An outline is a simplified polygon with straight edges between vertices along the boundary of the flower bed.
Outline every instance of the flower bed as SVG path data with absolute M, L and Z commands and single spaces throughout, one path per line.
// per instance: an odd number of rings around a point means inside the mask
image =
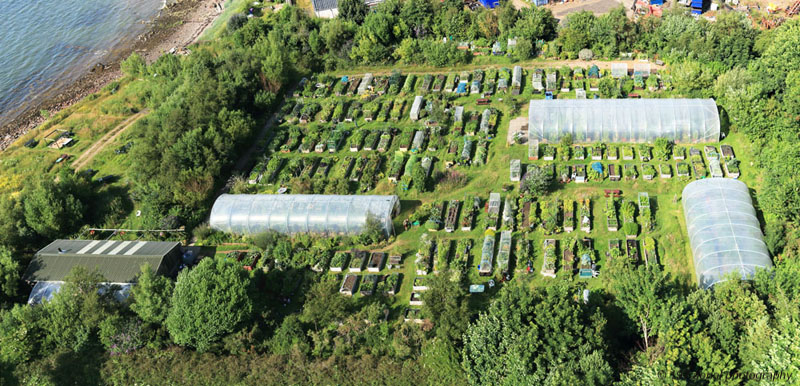
M 370 254 L 366 251 L 357 250 L 352 253 L 352 257 L 350 262 L 349 269 L 350 272 L 360 272 L 362 271 L 367 260 Z

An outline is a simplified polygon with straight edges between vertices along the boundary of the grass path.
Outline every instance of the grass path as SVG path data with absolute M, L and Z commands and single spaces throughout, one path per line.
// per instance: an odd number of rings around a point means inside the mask
M 109 144 L 114 142 L 122 133 L 150 111 L 145 109 L 129 117 L 112 129 L 85 151 L 73 162 L 72 167 L 76 172 L 85 166 L 101 151 Z

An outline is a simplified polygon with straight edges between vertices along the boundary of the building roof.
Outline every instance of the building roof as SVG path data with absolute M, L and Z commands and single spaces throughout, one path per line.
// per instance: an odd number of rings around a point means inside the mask
M 108 282 L 117 283 L 132 283 L 144 263 L 148 263 L 156 272 L 163 273 L 170 271 L 173 267 L 169 267 L 165 258 L 174 250 L 181 245 L 177 242 L 129 241 L 97 240 L 68 240 L 60 239 L 54 241 L 36 253 L 25 274 L 25 280 L 30 281 L 63 281 L 73 267 L 80 265 L 90 269 L 98 269 Z
M 311 0 L 314 11 L 322 11 L 336 9 L 338 8 L 338 0 Z

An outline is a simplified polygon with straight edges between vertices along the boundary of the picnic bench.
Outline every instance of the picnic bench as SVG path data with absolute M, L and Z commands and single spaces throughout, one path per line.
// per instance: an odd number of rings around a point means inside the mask
M 616 197 L 614 198 L 621 197 L 622 192 L 618 189 L 604 189 L 604 194 L 606 198 L 611 197 Z

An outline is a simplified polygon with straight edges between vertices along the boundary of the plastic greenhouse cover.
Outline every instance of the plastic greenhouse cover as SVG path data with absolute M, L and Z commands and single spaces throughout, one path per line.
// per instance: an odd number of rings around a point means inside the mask
M 531 100 L 529 110 L 529 139 L 556 142 L 565 134 L 572 134 L 574 141 L 579 143 L 596 142 L 653 142 L 656 138 L 663 137 L 682 143 L 718 142 L 720 134 L 720 123 L 717 108 L 713 99 L 588 99 L 584 100 L 566 99 L 554 100 Z
M 275 195 L 264 194 L 258 195 L 236 195 L 224 194 L 217 199 L 212 208 L 209 223 L 214 229 L 239 234 L 253 234 L 269 230 L 285 233 L 306 233 L 351 234 L 361 231 L 369 216 L 373 216 L 379 220 L 387 235 L 393 232 L 392 217 L 394 210 L 399 204 L 398 196 L 360 195 L 293 195 L 289 194 Z
M 682 198 L 687 229 L 691 244 L 698 283 L 703 288 L 708 288 L 717 283 L 725 280 L 731 275 L 744 279 L 751 278 L 757 268 L 771 268 L 772 264 L 747 187 L 743 182 L 733 179 L 714 178 L 695 181 L 687 185 L 683 191 Z

